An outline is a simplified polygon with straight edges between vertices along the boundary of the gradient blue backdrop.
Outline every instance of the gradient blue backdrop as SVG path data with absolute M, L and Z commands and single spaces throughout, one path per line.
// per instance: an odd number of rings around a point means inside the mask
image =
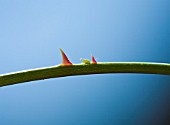
M 61 56 L 58 48 L 62 47 L 73 63 L 80 63 L 79 57 L 90 58 L 90 52 L 96 57 L 99 62 L 110 61 L 128 61 L 161 62 L 170 63 L 170 1 L 168 0 L 0 0 L 0 74 L 28 69 L 58 65 L 61 61 Z M 103 75 L 75 76 L 37 81 L 4 87 L 0 88 L 0 124 L 3 125 L 114 125 L 166 125 L 170 124 L 170 77 L 161 75 L 124 74 L 107 74 Z

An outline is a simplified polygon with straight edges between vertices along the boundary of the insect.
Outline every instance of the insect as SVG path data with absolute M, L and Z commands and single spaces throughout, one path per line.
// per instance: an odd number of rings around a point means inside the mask
M 84 59 L 80 58 L 81 61 L 85 64 L 90 64 L 90 61 L 88 59 Z
M 91 55 L 92 57 L 92 62 L 89 61 L 91 60 L 85 59 L 80 58 L 80 60 L 85 64 L 89 64 L 87 65 L 92 64 L 97 64 L 97 62 L 94 57 L 95 56 Z

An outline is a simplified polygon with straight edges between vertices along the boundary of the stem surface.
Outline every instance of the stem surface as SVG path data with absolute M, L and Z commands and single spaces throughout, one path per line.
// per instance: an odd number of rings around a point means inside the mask
M 55 66 L 40 68 L 27 70 L 16 72 L 5 74 L 0 75 L 0 87 L 9 85 L 21 83 L 26 82 L 51 78 L 66 77 L 66 76 L 81 75 L 97 74 L 116 73 L 132 73 L 149 74 L 153 74 L 170 75 L 170 64 L 164 63 L 159 63 L 141 62 L 105 62 L 101 63 L 87 65 L 83 64 L 76 64 L 69 66 L 63 66 L 59 65 Z

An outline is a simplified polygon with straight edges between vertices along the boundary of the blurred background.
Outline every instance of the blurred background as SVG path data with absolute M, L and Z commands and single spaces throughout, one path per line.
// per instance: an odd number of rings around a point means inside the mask
M 58 65 L 61 61 L 61 56 L 59 50 L 60 46 L 63 49 L 73 63 L 81 63 L 79 59 L 84 58 L 90 59 L 91 52 L 96 57 L 99 62 L 113 61 L 114 62 L 159 62 L 170 63 L 170 4 L 170 0 L 75 0 L 28 0 L 0 0 L 0 74 L 29 69 Z M 99 75 L 75 76 L 43 80 L 19 84 L 0 88 L 0 124 L 5 125 L 114 125 L 170 125 L 170 77 L 161 75 L 127 74 L 101 74 Z

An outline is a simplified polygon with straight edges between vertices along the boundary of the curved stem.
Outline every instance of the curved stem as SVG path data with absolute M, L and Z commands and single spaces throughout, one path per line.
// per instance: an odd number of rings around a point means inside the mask
M 76 64 L 69 66 L 63 66 L 59 65 L 55 66 L 40 68 L 15 72 L 7 74 L 0 75 L 0 87 L 10 85 L 15 84 L 32 81 L 45 79 L 52 78 L 64 77 L 68 76 L 79 75 L 98 74 L 113 73 L 134 73 L 151 74 L 155 74 L 170 75 L 170 64 L 162 63 L 158 63 L 140 62 L 102 62 L 104 63 L 92 64 L 88 65 L 80 64 Z

